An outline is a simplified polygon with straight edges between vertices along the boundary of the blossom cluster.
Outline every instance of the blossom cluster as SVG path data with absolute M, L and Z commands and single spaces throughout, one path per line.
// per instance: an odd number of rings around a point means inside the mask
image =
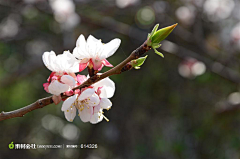
M 114 54 L 120 45 L 121 40 L 116 38 L 105 44 L 104 44 L 99 40 L 90 35 L 86 41 L 83 35 L 80 35 L 76 43 L 76 46 L 73 50 L 73 54 L 68 51 L 64 51 L 63 54 L 56 55 L 53 51 L 49 52 L 44 52 L 42 58 L 45 65 L 52 72 L 47 80 L 47 82 L 43 84 L 44 89 L 49 93 L 53 94 L 53 100 L 55 104 L 59 103 L 62 100 L 61 95 L 62 94 L 69 96 L 63 103 L 61 109 L 64 113 L 66 119 L 71 122 L 73 121 L 78 111 L 78 115 L 83 122 L 89 122 L 93 124 L 100 122 L 104 117 L 108 122 L 108 120 L 103 114 L 103 109 L 110 109 L 112 105 L 111 101 L 109 99 L 114 95 L 115 89 L 115 84 L 110 78 L 106 78 L 88 87 L 81 89 L 77 89 L 73 91 L 72 89 L 80 85 L 87 80 L 90 76 L 81 75 L 76 73 L 83 71 L 87 67 L 93 69 L 97 72 L 101 70 L 103 66 L 114 67 L 105 59 Z

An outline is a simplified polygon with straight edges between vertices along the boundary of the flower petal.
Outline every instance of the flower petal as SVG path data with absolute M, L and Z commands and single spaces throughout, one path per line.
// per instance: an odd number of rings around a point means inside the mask
M 62 100 L 61 95 L 55 96 L 57 95 L 53 95 L 52 98 L 53 101 L 55 105 L 59 104 Z
M 78 73 L 77 77 L 77 81 L 81 84 L 87 80 L 87 77 L 84 75 L 79 75 Z
M 66 90 L 65 95 L 70 96 L 72 96 L 74 93 L 74 91 L 72 90 L 68 91 L 67 92 Z M 64 99 L 63 98 L 63 100 L 64 100 Z
M 117 38 L 116 38 L 112 40 L 106 44 L 103 45 L 104 48 L 100 57 L 98 58 L 102 59 L 100 60 L 105 59 L 113 55 L 119 47 L 121 42 L 121 40 Z
M 73 88 L 76 84 L 76 82 L 74 78 L 72 76 L 68 75 L 64 75 L 61 77 L 61 81 L 66 84 Z
M 79 101 L 80 99 L 80 101 L 85 99 L 91 96 L 95 93 L 95 89 L 90 88 L 85 90 L 80 94 L 80 95 L 78 99 Z
M 53 72 L 56 72 L 53 61 L 55 61 L 56 57 L 56 56 L 55 52 L 51 51 L 52 52 L 44 52 L 44 55 L 43 53 L 42 58 L 43 62 L 47 68 Z
M 44 83 L 43 86 L 45 91 L 49 93 L 48 87 L 49 85 L 49 83 Z
M 79 72 L 83 71 L 87 66 L 88 65 L 88 61 L 87 63 L 79 63 Z
M 83 34 L 81 34 L 78 38 L 76 42 L 76 46 L 79 47 L 84 47 L 82 48 L 86 47 L 86 42 L 85 38 Z
M 95 106 L 99 104 L 100 102 L 99 96 L 95 93 L 93 95 L 89 97 L 90 100 L 88 102 L 88 106 Z
M 103 48 L 103 44 L 102 44 L 101 40 L 96 39 L 96 38 L 91 35 L 90 34 L 87 40 L 87 47 L 86 49 L 88 53 L 90 56 L 90 58 L 94 58 L 100 55 L 99 52 L 102 52 Z
M 109 63 L 105 58 L 103 61 L 102 59 L 102 64 L 108 67 L 113 67 L 113 65 Z
M 67 62 L 68 67 L 66 69 L 66 66 L 63 67 L 67 70 L 64 72 L 74 72 L 74 73 L 78 72 L 79 60 L 76 59 L 73 54 L 72 54 L 68 51 L 64 51 L 63 55 L 66 55 L 62 57 L 66 58 L 62 60 L 66 60 Z
M 94 70 L 100 70 L 98 69 L 102 70 L 99 68 L 102 68 L 102 62 L 100 60 L 94 59 L 91 61 L 93 62 L 93 66 Z
M 64 110 L 65 117 L 68 121 L 72 122 L 76 115 L 76 109 L 77 108 L 74 107 L 70 108 L 65 111 Z
M 49 93 L 56 95 L 57 95 L 57 96 L 66 91 L 68 91 L 69 87 L 67 84 L 63 84 L 59 82 L 56 80 L 54 80 L 54 81 L 50 83 L 49 88 L 48 86 Z
M 112 102 L 107 98 L 101 98 L 100 104 L 98 105 L 102 106 L 100 107 L 104 109 L 108 109 L 112 106 Z
M 90 120 L 90 123 L 94 124 L 98 124 L 97 123 L 102 121 L 103 119 L 102 111 L 101 109 L 98 113 L 94 113 L 94 116 L 93 114 Z
M 70 97 L 66 99 L 63 103 L 61 110 L 64 111 L 65 111 L 70 108 L 73 103 L 74 103 L 77 98 L 78 94 L 75 95 Z
M 64 51 L 64 53 L 56 56 L 56 54 L 52 51 L 50 52 L 44 52 L 43 56 L 42 57 L 44 63 L 48 69 L 54 72 L 62 73 L 65 72 L 78 72 L 78 67 L 79 61 L 68 51 Z
M 93 107 L 93 111 L 94 113 L 98 113 L 99 112 L 101 108 L 100 104 L 98 105 Z
M 81 34 L 78 39 L 76 43 L 76 46 L 73 51 L 73 54 L 76 58 L 81 59 L 85 58 L 89 58 L 89 56 L 86 50 L 87 46 L 87 44 L 84 36 Z
M 111 79 L 107 77 L 108 78 L 105 78 L 94 84 L 93 85 L 97 92 L 98 87 L 102 87 L 101 91 L 100 98 L 110 98 L 114 95 L 115 89 L 115 84 Z
M 79 109 L 79 111 L 80 119 L 84 122 L 89 122 L 92 116 L 93 112 L 93 107 L 88 107 L 90 108 L 85 107 L 84 109 L 80 111 Z
M 52 72 L 48 78 L 47 81 L 50 83 L 52 79 L 53 76 L 55 76 L 56 72 Z
M 65 72 L 78 72 L 78 67 L 79 61 L 68 51 L 64 51 L 63 54 L 58 55 L 55 63 L 58 67 L 59 65 L 60 71 Z

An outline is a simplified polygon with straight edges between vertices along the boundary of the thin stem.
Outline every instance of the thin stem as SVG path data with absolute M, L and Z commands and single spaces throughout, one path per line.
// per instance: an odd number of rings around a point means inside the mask
M 151 49 L 151 46 L 147 46 L 146 42 L 144 42 L 144 43 L 130 54 L 126 59 L 116 66 L 100 75 L 95 74 L 86 81 L 79 86 L 72 89 L 74 90 L 79 89 L 90 86 L 91 85 L 103 79 L 112 75 L 119 74 L 123 72 L 124 71 L 130 70 L 131 68 L 128 63 L 132 60 L 136 59 L 143 55 L 143 54 Z M 41 99 L 40 99 L 33 103 L 29 105 L 13 111 L 7 112 L 2 111 L 0 114 L 0 121 L 12 118 L 18 117 L 22 117 L 29 112 L 30 112 L 37 109 L 42 108 L 53 103 L 52 96 Z M 62 99 L 65 99 L 69 97 L 70 96 L 62 95 Z

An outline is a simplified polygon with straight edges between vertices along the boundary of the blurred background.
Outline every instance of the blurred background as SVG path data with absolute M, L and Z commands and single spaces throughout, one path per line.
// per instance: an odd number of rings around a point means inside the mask
M 43 52 L 53 50 L 58 54 L 66 50 L 73 50 L 76 40 L 81 33 L 87 36 L 91 34 L 105 43 L 114 38 L 120 38 L 122 42 L 117 52 L 108 59 L 114 66 L 127 57 L 131 52 L 143 43 L 155 24 L 159 23 L 162 28 L 175 23 L 179 24 L 167 39 L 162 42 L 162 47 L 158 50 L 165 54 L 164 59 L 157 55 L 151 49 L 148 53 L 148 58 L 140 70 L 133 70 L 110 77 L 116 83 L 116 92 L 112 99 L 113 105 L 111 111 L 105 111 L 105 115 L 109 118 L 110 122 L 103 121 L 95 125 L 83 123 L 77 116 L 73 123 L 67 122 L 61 109 L 61 103 L 57 105 L 53 104 L 29 113 L 23 117 L 10 119 L 0 122 L 0 159 L 15 158 L 65 158 L 110 159 L 203 159 L 213 158 L 222 159 L 240 159 L 240 94 L 239 90 L 240 76 L 240 0 L 234 0 L 48 0 L 16 0 L 10 1 L 0 0 L 0 111 L 11 111 L 27 105 L 39 99 L 51 95 L 44 91 L 42 84 L 46 82 L 50 72 L 44 65 L 42 61 Z M 8 145 L 11 141 L 15 143 L 56 144 L 86 144 L 91 143 L 98 144 L 98 149 L 63 149 L 9 150 Z M 103 71 L 110 69 L 105 67 Z

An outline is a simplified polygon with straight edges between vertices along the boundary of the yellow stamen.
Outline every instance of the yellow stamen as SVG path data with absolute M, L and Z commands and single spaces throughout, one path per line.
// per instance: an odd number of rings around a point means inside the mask
M 109 118 L 108 120 L 102 113 L 104 119 L 108 122 L 109 122 Z

